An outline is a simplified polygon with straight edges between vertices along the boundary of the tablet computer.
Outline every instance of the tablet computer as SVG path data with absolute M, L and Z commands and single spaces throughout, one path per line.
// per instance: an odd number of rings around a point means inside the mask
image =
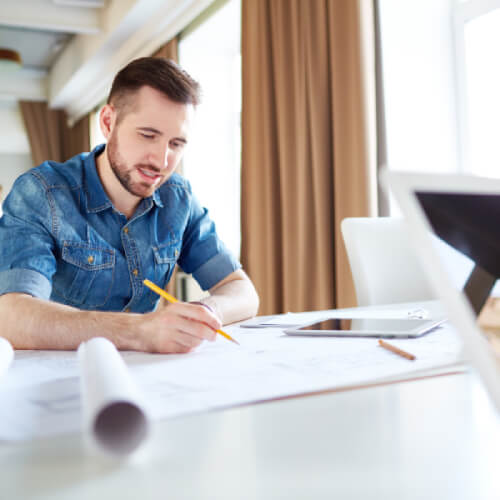
M 326 336 L 349 337 L 373 337 L 396 338 L 415 338 L 430 332 L 444 322 L 445 319 L 436 320 L 426 319 L 410 319 L 357 318 L 329 317 L 311 324 L 290 328 L 283 331 L 288 335 L 305 336 Z

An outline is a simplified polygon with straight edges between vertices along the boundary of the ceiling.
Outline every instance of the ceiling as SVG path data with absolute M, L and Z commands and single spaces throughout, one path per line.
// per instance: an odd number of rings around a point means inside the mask
M 0 47 L 17 50 L 21 55 L 24 68 L 48 72 L 57 55 L 74 35 L 79 33 L 94 34 L 99 33 L 99 17 L 105 4 L 105 0 L 72 0 L 68 2 L 57 0 L 32 0 L 24 3 L 7 1 L 0 11 Z M 75 23 L 74 18 L 85 19 L 85 22 Z
M 10 106 L 18 100 L 46 100 L 52 108 L 61 108 L 67 111 L 70 122 L 74 122 L 101 102 L 106 96 L 115 73 L 132 58 L 149 55 L 179 32 L 209 5 L 214 0 L 0 0 L 0 48 L 9 48 L 19 51 L 23 62 L 22 69 L 12 72 L 0 74 L 0 106 Z
M 70 39 L 74 35 L 70 33 L 53 32 L 16 27 L 7 27 L 0 24 L 0 47 L 5 48 L 11 48 L 17 50 L 21 55 L 24 67 L 47 72 L 54 61 L 57 55 Z

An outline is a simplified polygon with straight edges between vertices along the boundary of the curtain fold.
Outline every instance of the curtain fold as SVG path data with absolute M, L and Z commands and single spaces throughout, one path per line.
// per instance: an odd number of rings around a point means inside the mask
M 65 111 L 49 109 L 46 102 L 19 101 L 19 104 L 27 132 L 33 164 L 38 165 L 47 160 L 62 162 L 79 153 L 89 151 L 90 145 L 89 116 L 85 116 L 81 119 L 71 128 L 67 125 L 67 117 Z
M 340 234 L 340 222 L 344 217 L 373 215 L 375 193 L 374 180 L 374 111 L 371 96 L 370 52 L 365 50 L 364 16 L 370 18 L 369 0 L 242 0 L 242 69 L 243 73 L 242 136 L 242 263 L 257 287 L 261 300 L 260 314 L 344 307 L 355 304 L 355 294 L 347 258 Z
M 156 51 L 152 55 L 152 57 L 164 58 L 174 60 L 172 61 L 178 62 L 178 35 L 162 46 Z
M 66 113 L 63 113 L 61 129 L 62 129 L 63 148 L 65 157 L 68 159 L 80 153 L 90 151 L 91 146 L 90 143 L 90 114 L 85 115 L 71 127 L 66 125 L 67 121 Z

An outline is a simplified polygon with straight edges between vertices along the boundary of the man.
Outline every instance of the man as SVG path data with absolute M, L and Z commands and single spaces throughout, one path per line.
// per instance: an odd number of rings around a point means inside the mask
M 142 58 L 131 62 L 116 75 L 107 103 L 100 112 L 100 127 L 108 142 L 89 153 L 81 154 L 61 164 L 47 161 L 18 178 L 4 204 L 4 214 L 0 222 L 0 313 L 3 335 L 18 349 L 74 349 L 83 341 L 94 336 L 107 337 L 120 349 L 160 352 L 188 352 L 205 340 L 215 340 L 215 330 L 225 324 L 255 315 L 258 307 L 258 297 L 250 280 L 216 235 L 214 225 L 192 195 L 189 183 L 174 172 L 181 159 L 188 140 L 190 126 L 199 97 L 199 85 L 172 61 L 153 58 Z M 178 303 L 155 309 L 159 297 L 142 284 L 146 278 L 163 287 L 168 281 L 176 262 L 211 294 L 199 304 Z

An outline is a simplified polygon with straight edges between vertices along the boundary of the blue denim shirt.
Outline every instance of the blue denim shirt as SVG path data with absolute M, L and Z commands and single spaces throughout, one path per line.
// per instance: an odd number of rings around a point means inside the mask
M 176 173 L 149 197 L 142 200 L 130 220 L 114 208 L 104 190 L 97 173 L 95 159 L 105 148 L 101 145 L 91 152 L 78 155 L 64 163 L 46 162 L 19 177 L 3 205 L 3 216 L 0 220 L 0 294 L 19 292 L 88 310 L 147 312 L 156 307 L 158 296 L 142 284 L 145 277 L 164 288 L 176 263 L 186 272 L 192 274 L 204 290 L 208 289 L 241 266 L 217 237 L 214 224 L 193 195 L 189 183 Z

